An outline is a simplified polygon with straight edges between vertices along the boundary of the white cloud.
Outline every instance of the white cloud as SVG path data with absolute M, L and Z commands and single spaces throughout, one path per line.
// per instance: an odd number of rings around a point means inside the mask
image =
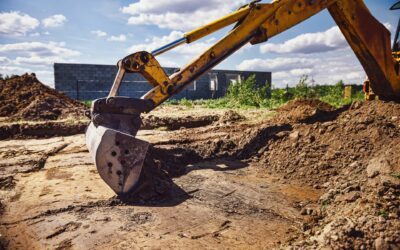
M 40 33 L 39 32 L 34 32 L 36 33 L 32 33 L 28 36 L 34 37 L 36 37 L 40 36 Z
M 260 46 L 260 53 L 266 53 L 285 54 L 285 56 L 271 59 L 261 58 L 255 58 L 242 61 L 237 67 L 238 70 L 250 70 L 271 71 L 274 85 L 278 87 L 283 87 L 287 85 L 294 86 L 302 75 L 309 75 L 318 84 L 333 84 L 340 80 L 344 80 L 345 83 L 358 84 L 362 84 L 365 78 L 365 73 L 355 55 L 348 45 L 343 35 L 337 26 L 336 26 L 321 32 L 303 34 L 279 44 L 265 44 Z
M 34 72 L 31 69 L 24 67 L 8 66 L 0 65 L 0 73 L 3 75 L 19 75 L 23 74 L 27 72 Z
M 170 34 L 164 36 L 158 37 L 153 37 L 150 39 L 145 39 L 145 43 L 139 44 L 134 45 L 128 48 L 127 52 L 130 53 L 140 51 L 147 51 L 151 52 L 151 51 L 174 41 L 183 37 L 184 33 L 180 31 L 171 31 Z M 191 57 L 195 55 L 198 55 L 203 52 L 215 43 L 215 39 L 213 37 L 205 41 L 200 41 L 195 43 L 189 44 L 185 44 L 178 47 L 167 53 L 177 55 L 188 57 Z
M 14 11 L 10 12 L 6 12 L 0 13 L 0 34 L 3 35 L 18 36 L 25 35 L 29 32 L 32 31 L 37 28 L 39 24 L 38 20 L 26 14 Z
M 128 52 L 145 51 L 151 51 L 163 45 L 167 44 L 184 36 L 184 33 L 179 31 L 172 31 L 171 33 L 165 36 L 157 37 L 152 37 L 151 39 L 147 39 L 146 38 L 145 43 L 139 44 L 134 45 L 129 48 L 128 47 Z
M 307 54 L 324 52 L 329 51 L 336 50 L 348 47 L 348 45 L 344 37 L 339 28 L 335 26 L 323 32 L 309 33 L 303 34 L 279 44 L 269 43 L 260 46 L 260 53 L 267 53 L 271 52 L 276 53 L 296 53 Z
M 63 26 L 67 19 L 64 15 L 58 14 L 47 17 L 41 21 L 44 27 L 49 28 L 53 28 Z
M 338 51 L 333 51 L 310 55 L 306 54 L 300 57 L 296 56 L 288 55 L 288 57 L 279 57 L 271 59 L 260 58 L 245 60 L 237 66 L 237 70 L 247 70 L 272 71 L 272 84 L 277 87 L 293 86 L 298 83 L 299 78 L 303 75 L 308 75 L 315 80 L 315 83 L 320 84 L 333 84 L 341 80 L 345 81 L 345 83 L 354 84 L 362 84 L 366 76 L 366 75 L 357 59 L 351 49 L 346 49 Z
M 21 75 L 27 73 L 35 73 L 38 79 L 45 84 L 50 85 L 48 86 L 54 87 L 53 81 L 54 75 L 53 71 L 49 70 L 35 70 L 32 68 L 24 66 L 6 66 L 0 65 L 0 72 L 3 76 L 7 75 L 11 76 L 12 75 Z
M 273 59 L 264 59 L 258 58 L 247 60 L 245 60 L 237 66 L 237 70 L 250 70 L 269 71 L 273 71 L 271 72 L 278 71 L 291 70 L 297 68 L 312 68 L 317 61 L 317 59 L 294 57 L 287 58 L 285 57 L 280 57 Z
M 70 61 L 70 59 L 61 57 L 54 56 L 50 57 L 43 57 L 35 56 L 32 56 L 28 57 L 16 57 L 14 61 L 13 62 L 17 65 L 42 65 L 52 65 L 56 62 L 66 62 Z
M 53 82 L 52 65 L 56 62 L 74 62 L 76 57 L 80 55 L 79 51 L 74 50 L 67 48 L 65 43 L 61 42 L 49 42 L 45 43 L 39 42 L 21 42 L 23 43 L 4 44 L 0 44 L 0 73 L 4 75 L 21 74 L 28 72 L 33 72 L 37 74 L 38 78 L 43 80 L 46 83 L 51 85 Z
M 90 32 L 93 34 L 94 34 L 99 37 L 103 37 L 107 36 L 107 33 L 103 31 L 99 30 L 95 30 Z
M 112 36 L 107 39 L 108 41 L 112 41 L 123 42 L 127 40 L 125 39 L 127 39 L 125 35 L 122 34 L 118 36 Z
M 194 57 L 199 55 L 210 47 L 215 43 L 215 38 L 212 37 L 204 41 L 200 41 L 195 43 L 189 44 L 184 44 L 171 50 L 164 54 L 157 57 L 161 65 L 167 67 L 176 67 L 181 66 L 186 63 Z M 149 39 L 146 39 L 144 43 L 138 44 L 133 45 L 126 50 L 127 53 L 132 53 L 140 51 L 146 51 L 150 52 L 160 47 L 178 39 L 183 37 L 184 33 L 180 31 L 172 31 L 167 35 L 159 37 L 153 37 Z
M 204 0 L 200 1 L 196 0 L 160 0 L 156 3 L 152 0 L 140 0 L 120 9 L 123 13 L 131 15 L 128 21 L 129 24 L 134 25 L 155 25 L 161 28 L 166 28 L 178 30 L 187 30 L 195 28 L 217 19 L 233 11 L 248 1 L 244 0 Z
M 57 56 L 61 56 L 64 58 L 79 56 L 80 52 L 66 48 L 65 47 L 65 43 L 61 42 L 60 43 L 54 42 L 49 42 L 45 43 L 41 42 L 20 42 L 22 43 L 4 44 L 0 44 L 0 52 L 5 53 L 26 54 L 30 56 L 46 57 Z
M 0 65 L 6 65 L 11 63 L 11 60 L 9 58 L 2 56 L 0 56 Z

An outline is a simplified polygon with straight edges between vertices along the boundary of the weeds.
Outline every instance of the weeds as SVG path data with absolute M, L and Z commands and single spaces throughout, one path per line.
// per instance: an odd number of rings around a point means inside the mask
M 395 178 L 400 179 L 400 172 L 396 173 L 392 173 L 391 176 Z
M 183 105 L 188 107 L 192 107 L 198 105 L 207 108 L 215 109 L 220 108 L 237 108 L 241 109 L 256 108 L 264 108 L 273 109 L 278 107 L 293 99 L 302 98 L 314 98 L 330 104 L 333 106 L 338 107 L 349 104 L 355 100 L 363 100 L 364 96 L 361 87 L 352 87 L 356 89 L 351 98 L 344 99 L 344 83 L 341 81 L 334 85 L 321 85 L 315 84 L 312 80 L 310 81 L 308 76 L 302 76 L 295 87 L 287 87 L 283 89 L 279 88 L 271 88 L 268 82 L 261 86 L 257 86 L 256 83 L 255 76 L 253 75 L 240 83 L 236 83 L 229 86 L 226 96 L 222 98 L 206 100 L 189 100 L 185 99 L 179 100 L 169 100 L 166 104 L 177 105 Z
M 378 216 L 380 216 L 384 218 L 387 218 L 388 216 L 388 212 L 385 210 L 381 210 L 378 212 Z
M 90 108 L 92 104 L 92 100 L 83 100 L 85 101 L 81 101 L 84 105 Z
M 322 204 L 322 208 L 325 209 L 327 209 L 329 205 L 329 201 L 324 201 Z

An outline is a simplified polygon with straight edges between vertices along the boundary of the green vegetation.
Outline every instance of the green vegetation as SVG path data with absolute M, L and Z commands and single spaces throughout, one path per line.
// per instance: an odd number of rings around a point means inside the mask
M 322 204 L 322 208 L 325 209 L 327 209 L 329 205 L 329 201 L 324 201 Z
M 391 176 L 395 178 L 400 179 L 400 172 L 398 173 L 392 173 Z
M 378 216 L 380 216 L 384 218 L 387 218 L 388 216 L 388 212 L 385 210 L 381 210 L 378 212 Z
M 204 100 L 195 100 L 193 101 L 185 99 L 177 100 L 170 100 L 165 103 L 172 105 L 183 105 L 187 107 L 193 107 L 197 105 L 208 108 L 239 108 L 243 109 L 252 108 L 275 108 L 280 106 L 291 100 L 301 98 L 315 98 L 330 104 L 336 107 L 340 107 L 350 103 L 355 100 L 363 100 L 364 96 L 361 88 L 356 88 L 351 98 L 344 99 L 344 89 L 345 87 L 343 81 L 340 81 L 334 85 L 318 85 L 309 80 L 309 76 L 302 76 L 295 87 L 288 87 L 284 89 L 275 88 L 271 88 L 268 82 L 263 86 L 257 88 L 256 83 L 255 76 L 253 75 L 243 81 L 229 86 L 226 96 L 218 99 Z
M 90 108 L 92 103 L 92 101 L 90 100 L 85 100 L 80 102 L 84 103 L 83 104 Z

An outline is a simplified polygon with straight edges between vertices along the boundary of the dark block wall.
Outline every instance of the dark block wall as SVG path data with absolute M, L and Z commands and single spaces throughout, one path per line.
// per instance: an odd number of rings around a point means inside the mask
M 55 89 L 62 92 L 75 99 L 82 100 L 91 100 L 107 96 L 110 90 L 117 71 L 117 66 L 109 65 L 76 64 L 54 63 Z M 193 100 L 196 99 L 205 99 L 218 98 L 224 96 L 230 83 L 229 76 L 239 75 L 243 80 L 255 73 L 257 85 L 261 86 L 267 82 L 271 83 L 271 72 L 265 72 L 238 71 L 224 70 L 211 70 L 196 80 L 194 90 L 193 84 L 178 94 L 173 96 L 172 99 L 180 99 L 185 98 Z M 118 94 L 124 96 L 139 98 L 149 91 L 151 87 L 143 77 L 139 74 L 126 74 Z M 217 75 L 218 89 L 213 92 L 210 88 L 211 75 Z M 174 68 L 164 68 L 165 72 L 170 76 L 176 69 Z

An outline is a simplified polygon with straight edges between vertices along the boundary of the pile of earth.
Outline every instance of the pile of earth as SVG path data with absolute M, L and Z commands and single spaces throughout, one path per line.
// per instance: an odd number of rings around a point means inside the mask
M 6 80 L 0 80 L 0 117 L 6 117 L 10 120 L 27 120 L 31 121 L 48 120 L 57 120 L 69 118 L 79 119 L 84 116 L 85 112 L 87 109 L 84 104 L 74 100 L 59 92 L 43 84 L 36 78 L 35 74 L 25 74 L 21 76 L 16 76 Z
M 157 167 L 172 176 L 179 175 L 186 171 L 185 166 L 192 163 L 219 157 L 230 157 L 258 163 L 261 169 L 269 173 L 281 175 L 283 182 L 292 181 L 303 183 L 322 190 L 325 194 L 321 196 L 319 204 L 298 204 L 299 209 L 305 217 L 304 232 L 296 236 L 290 244 L 296 248 L 371 249 L 397 249 L 400 244 L 400 203 L 398 198 L 400 194 L 400 157 L 398 153 L 400 149 L 400 104 L 389 102 L 374 101 L 361 103 L 357 102 L 339 109 L 315 100 L 297 100 L 282 107 L 272 119 L 256 124 L 237 124 L 178 131 L 174 140 L 169 144 L 165 142 L 155 146 L 150 157 L 161 164 Z

